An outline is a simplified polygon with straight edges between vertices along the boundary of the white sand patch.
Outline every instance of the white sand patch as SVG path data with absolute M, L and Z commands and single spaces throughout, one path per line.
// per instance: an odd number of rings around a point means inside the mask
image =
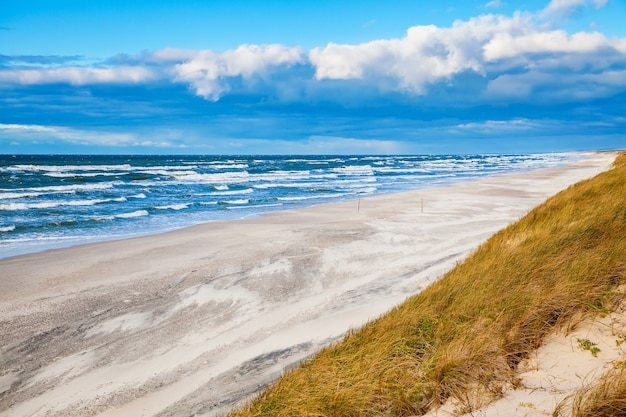
M 175 311 L 192 306 L 198 307 L 208 303 L 220 303 L 227 302 L 231 304 L 240 301 L 253 302 L 256 298 L 254 294 L 244 288 L 236 286 L 225 289 L 219 289 L 211 284 L 205 284 L 191 287 L 185 290 L 180 293 L 180 300 L 173 310 Z
M 292 266 L 290 261 L 286 258 L 282 258 L 277 260 L 273 260 L 267 259 L 262 262 L 253 268 L 250 272 L 251 275 L 270 275 L 289 272 Z
M 44 382 L 44 383 L 57 378 L 61 378 L 60 383 L 70 380 L 85 371 L 92 363 L 94 361 L 95 355 L 93 351 L 88 351 L 86 352 L 82 352 L 62 358 L 58 359 L 43 369 L 30 381 L 29 386 L 39 383 Z
M 86 337 L 91 337 L 98 334 L 109 334 L 115 332 L 123 332 L 134 331 L 146 327 L 151 322 L 151 313 L 147 313 L 130 313 L 107 320 L 95 326 L 86 333 Z
M 17 375 L 14 373 L 11 373 L 0 376 L 0 394 L 1 394 L 9 390 L 14 382 L 17 380 Z

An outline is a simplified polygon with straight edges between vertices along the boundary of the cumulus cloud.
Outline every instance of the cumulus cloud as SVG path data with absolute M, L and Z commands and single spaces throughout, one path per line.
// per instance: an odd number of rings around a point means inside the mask
M 189 83 L 198 95 L 216 102 L 229 88 L 228 78 L 239 77 L 246 79 L 266 76 L 270 70 L 274 70 L 279 67 L 289 67 L 303 61 L 301 49 L 296 47 L 291 47 L 275 44 L 269 45 L 241 45 L 236 49 L 219 53 L 209 50 L 199 51 L 190 59 L 175 66 L 174 71 L 176 75 L 175 80 Z
M 485 15 L 465 21 L 457 21 L 449 28 L 430 26 L 417 26 L 410 28 L 404 38 L 374 41 L 357 45 L 344 45 L 330 44 L 324 48 L 314 48 L 308 57 L 316 70 L 315 75 L 318 80 L 365 80 L 385 88 L 410 94 L 428 95 L 430 85 L 443 83 L 463 89 L 454 80 L 463 73 L 477 74 L 488 82 L 484 97 L 519 98 L 530 97 L 536 87 L 542 87 L 546 91 L 556 91 L 556 97 L 561 94 L 558 78 L 565 75 L 572 79 L 592 73 L 597 82 L 592 85 L 600 91 L 602 82 L 615 88 L 615 68 L 626 67 L 626 39 L 610 39 L 599 33 L 582 32 L 571 34 L 561 30 L 550 30 L 538 24 L 534 15 L 517 13 L 511 17 L 496 15 Z M 576 86 L 572 84 L 574 88 L 568 96 L 575 98 Z M 626 79 L 617 88 L 626 89 Z
M 454 75 L 466 71 L 483 73 L 482 45 L 489 39 L 492 31 L 502 25 L 505 19 L 491 15 L 478 17 L 467 22 L 458 21 L 450 28 L 440 28 L 433 25 L 410 27 L 405 38 L 374 41 L 358 45 L 344 45 L 330 44 L 324 48 L 314 48 L 309 55 L 309 60 L 316 69 L 315 76 L 318 80 L 329 79 L 389 79 L 398 80 L 400 88 L 419 94 L 424 94 L 426 84 L 448 79 Z

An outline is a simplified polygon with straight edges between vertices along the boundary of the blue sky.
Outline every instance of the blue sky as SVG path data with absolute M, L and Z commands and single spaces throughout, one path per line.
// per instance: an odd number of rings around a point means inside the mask
M 623 0 L 433 1 L 195 1 L 28 1 L 0 0 L 0 153 L 319 154 L 535 152 L 626 148 L 626 9 Z

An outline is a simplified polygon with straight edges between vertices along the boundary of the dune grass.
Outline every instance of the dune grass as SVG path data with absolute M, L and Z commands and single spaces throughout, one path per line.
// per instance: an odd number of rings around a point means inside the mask
M 574 395 L 561 402 L 557 407 L 552 416 L 557 417 L 621 417 L 626 415 L 626 369 L 623 365 L 610 371 L 602 377 L 599 382 L 591 386 L 586 386 L 581 389 Z
M 459 412 L 469 412 L 500 396 L 505 388 L 517 385 L 516 372 L 518 364 L 540 346 L 544 338 L 558 327 L 570 326 L 583 316 L 611 309 L 618 297 L 617 287 L 626 282 L 626 152 L 617 157 L 611 170 L 572 186 L 538 206 L 522 219 L 493 236 L 464 261 L 427 289 L 360 329 L 349 333 L 342 342 L 325 349 L 284 376 L 244 408 L 234 412 L 230 416 L 402 416 L 421 415 L 452 398 L 459 406 Z M 623 371 L 616 377 L 626 389 Z

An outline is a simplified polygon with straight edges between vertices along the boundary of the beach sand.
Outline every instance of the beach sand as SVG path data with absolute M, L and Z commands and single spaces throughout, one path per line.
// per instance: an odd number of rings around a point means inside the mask
M 501 175 L 453 185 L 318 206 L 242 220 L 209 223 L 169 233 L 120 241 L 92 244 L 0 260 L 0 416 L 159 416 L 220 415 L 245 401 L 291 366 L 393 307 L 438 278 L 498 230 L 515 221 L 550 196 L 572 184 L 607 169 L 616 154 L 592 154 L 589 159 L 562 167 Z

